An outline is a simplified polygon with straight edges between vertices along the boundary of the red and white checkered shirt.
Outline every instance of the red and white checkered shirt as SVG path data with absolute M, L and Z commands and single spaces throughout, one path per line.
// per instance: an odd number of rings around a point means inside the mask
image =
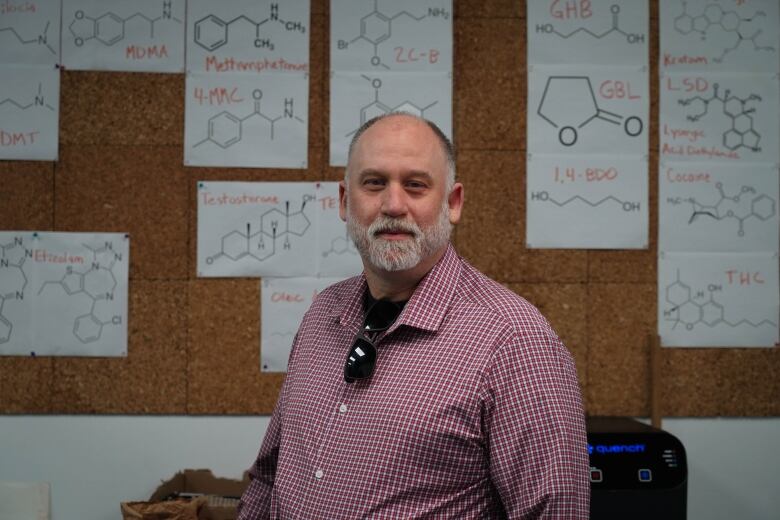
M 348 384 L 343 379 L 344 361 L 363 320 L 363 298 L 367 287 L 364 275 L 343 281 L 320 293 L 305 316 L 292 346 L 288 374 L 256 461 L 250 471 L 252 481 L 241 501 L 239 519 L 286 519 L 411 518 L 444 519 L 509 518 L 588 519 L 590 486 L 584 416 L 574 363 L 570 355 L 537 308 L 468 265 L 450 246 L 442 259 L 420 283 L 395 323 L 378 341 L 378 359 L 371 379 Z

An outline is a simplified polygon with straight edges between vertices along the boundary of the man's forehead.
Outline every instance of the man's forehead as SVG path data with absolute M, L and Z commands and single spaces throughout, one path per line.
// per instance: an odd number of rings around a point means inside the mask
M 357 143 L 358 145 L 363 142 L 370 139 L 374 135 L 388 131 L 395 132 L 419 132 L 428 133 L 431 137 L 435 137 L 434 133 L 424 121 L 410 115 L 402 114 L 394 114 L 381 119 L 368 128 L 359 138 Z
M 364 131 L 359 137 L 349 158 L 350 164 L 363 154 L 359 153 L 366 147 L 373 148 L 380 147 L 389 143 L 400 147 L 415 148 L 421 148 L 429 145 L 446 161 L 445 153 L 438 137 L 433 130 L 425 121 L 410 115 L 402 114 L 394 114 L 378 121 Z

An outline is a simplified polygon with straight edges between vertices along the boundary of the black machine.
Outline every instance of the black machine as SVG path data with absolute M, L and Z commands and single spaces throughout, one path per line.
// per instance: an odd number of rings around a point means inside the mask
M 590 464 L 591 498 L 591 520 L 598 520 L 685 520 L 687 507 L 687 467 L 684 447 L 678 439 L 669 433 L 628 418 L 612 417 L 592 417 L 587 419 L 587 433 Z

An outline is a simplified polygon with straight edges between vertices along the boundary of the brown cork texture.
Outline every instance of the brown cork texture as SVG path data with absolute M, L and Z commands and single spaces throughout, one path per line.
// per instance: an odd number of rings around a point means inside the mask
M 42 162 L 8 162 L 0 161 L 0 230 L 10 231 L 17 230 L 43 230 L 50 229 L 53 224 L 54 177 L 55 169 L 54 164 Z
M 172 146 L 63 146 L 55 177 L 56 191 L 55 195 L 56 231 L 84 231 L 125 232 L 130 234 L 130 277 L 142 279 L 186 279 L 188 263 L 187 246 L 188 204 L 187 181 L 182 164 L 181 148 Z
M 649 349 L 647 343 L 647 334 L 656 331 L 656 289 L 654 284 L 591 284 L 588 289 L 588 378 L 586 398 L 588 414 L 597 415 L 647 416 L 649 412 Z
M 188 381 L 188 413 L 193 414 L 250 414 L 271 413 L 283 380 L 283 374 L 260 374 L 260 283 L 257 279 L 243 280 L 204 280 L 190 281 L 189 299 L 191 303 L 189 319 L 189 337 L 190 353 L 187 373 Z
M 183 141 L 184 105 L 184 74 L 125 73 L 119 72 L 63 71 L 61 77 L 60 144 L 97 145 L 170 145 L 181 146 Z
M 297 182 L 336 181 L 343 177 L 344 168 L 328 166 L 330 113 L 329 2 L 314 0 L 311 5 L 309 92 L 309 148 L 307 169 L 205 168 L 183 166 L 184 74 L 166 74 L 62 71 L 59 158 L 58 162 L 0 161 L 0 230 L 126 232 L 130 235 L 129 355 L 125 358 L 50 358 L 0 357 L 0 413 L 145 414 L 268 414 L 273 409 L 284 375 L 260 372 L 260 282 L 256 279 L 199 279 L 196 272 L 197 203 L 199 181 Z M 466 207 L 453 239 L 460 253 L 479 269 L 539 307 L 574 356 L 588 414 L 644 416 L 650 414 L 649 334 L 655 334 L 657 324 L 658 0 L 651 0 L 649 77 L 651 101 L 648 141 L 650 240 L 646 250 L 529 250 L 525 243 L 525 173 L 527 85 L 525 0 L 454 0 L 453 128 L 459 176 L 465 187 Z M 660 406 L 664 416 L 780 416 L 780 349 L 661 349 Z
M 524 120 L 526 80 L 524 41 L 524 22 L 518 19 L 491 19 L 460 19 L 455 21 L 455 77 L 454 81 L 456 98 L 453 115 L 455 143 L 459 150 L 483 149 L 492 150 L 525 150 L 525 125 L 519 123 Z

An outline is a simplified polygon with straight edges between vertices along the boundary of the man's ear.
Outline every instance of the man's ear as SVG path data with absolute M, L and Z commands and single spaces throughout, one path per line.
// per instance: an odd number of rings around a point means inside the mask
M 449 220 L 451 224 L 455 224 L 459 222 L 461 215 L 464 202 L 464 186 L 460 183 L 455 183 L 448 196 L 449 216 Z
M 346 186 L 345 181 L 339 181 L 339 215 L 342 220 L 346 222 L 346 209 L 347 205 L 346 194 Z

